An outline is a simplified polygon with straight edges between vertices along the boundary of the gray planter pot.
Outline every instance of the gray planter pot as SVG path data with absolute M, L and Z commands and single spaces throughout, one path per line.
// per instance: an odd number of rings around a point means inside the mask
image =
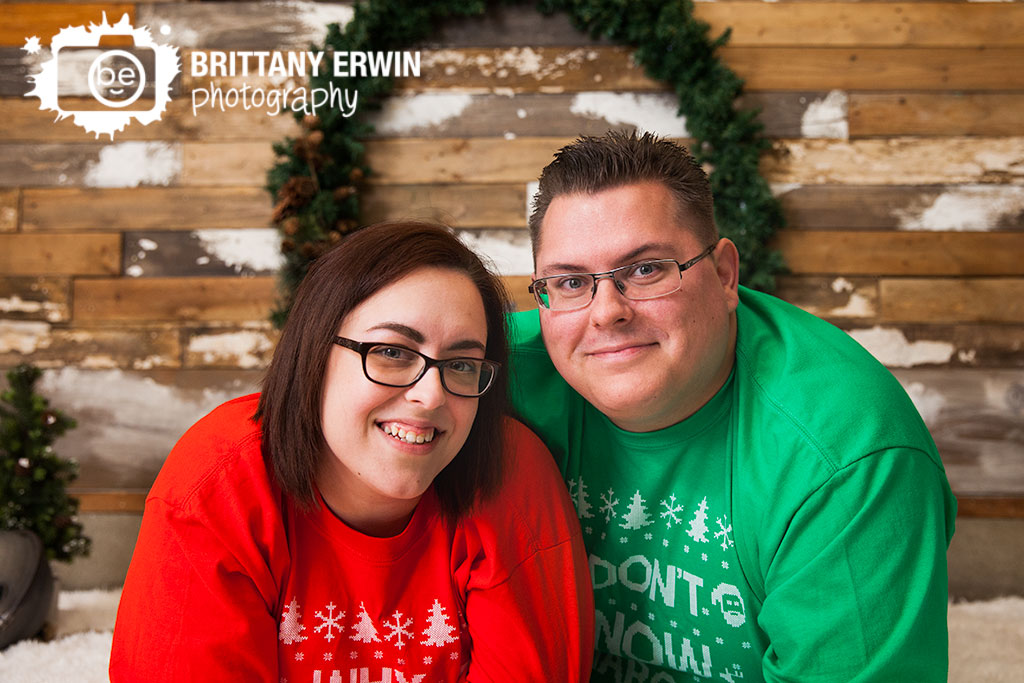
M 41 540 L 33 532 L 19 531 L 0 531 L 0 650 L 20 640 L 38 635 L 42 630 L 55 605 L 57 597 L 55 583 Z

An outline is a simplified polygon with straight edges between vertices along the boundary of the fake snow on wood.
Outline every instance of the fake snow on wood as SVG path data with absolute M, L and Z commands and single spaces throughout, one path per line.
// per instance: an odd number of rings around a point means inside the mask
M 825 317 L 850 318 L 872 317 L 875 313 L 874 308 L 870 300 L 861 294 L 857 293 L 853 284 L 844 278 L 840 277 L 831 282 L 831 289 L 837 293 L 848 292 L 850 296 L 846 304 L 840 307 L 835 307 L 825 312 Z
M 305 29 L 304 35 L 307 40 L 316 43 L 322 43 L 327 36 L 327 25 L 331 23 L 338 23 L 341 30 L 350 22 L 354 15 L 354 8 L 350 5 L 342 5 L 337 3 L 304 1 L 304 2 L 289 1 L 270 3 L 274 6 L 285 8 L 289 14 L 294 14 L 298 21 Z
M 909 342 L 901 330 L 877 326 L 867 329 L 850 330 L 849 334 L 878 360 L 888 367 L 901 367 L 905 368 L 928 364 L 944 364 L 949 362 L 955 351 L 954 345 L 948 342 L 922 341 Z
M 489 267 L 502 275 L 526 275 L 533 272 L 533 261 L 528 232 L 521 230 L 469 230 L 456 232 L 460 240 L 483 258 Z
M 271 228 L 241 229 L 215 229 L 194 231 L 192 235 L 199 241 L 202 249 L 239 273 L 244 269 L 250 269 L 258 272 L 275 271 L 283 265 L 283 257 L 280 251 L 279 238 L 276 230 Z
M 448 76 L 452 76 L 465 69 L 472 68 L 482 75 L 499 79 L 508 77 L 514 74 L 521 77 L 531 77 L 538 81 L 547 79 L 563 77 L 567 72 L 578 70 L 584 64 L 598 59 L 599 55 L 597 51 L 590 49 L 577 49 L 566 52 L 559 51 L 555 57 L 546 59 L 541 52 L 529 47 L 517 47 L 496 52 L 473 54 L 458 50 L 445 49 L 422 52 L 422 67 L 425 72 L 440 70 Z
M 187 352 L 199 355 L 204 365 L 226 365 L 248 369 L 264 367 L 263 353 L 271 349 L 273 344 L 263 332 L 251 330 L 238 331 L 200 335 L 196 335 L 189 340 Z
M 529 218 L 533 210 L 534 202 L 539 191 L 539 181 L 529 181 L 526 185 L 526 191 L 525 195 L 526 199 L 526 204 L 525 208 L 527 225 Z
M 610 125 L 626 124 L 635 126 L 638 130 L 668 137 L 689 137 L 685 117 L 678 116 L 678 108 L 674 97 L 661 94 L 644 94 L 597 92 L 585 92 L 575 95 L 569 109 L 573 114 L 606 121 Z
M 232 398 L 254 391 L 255 387 L 240 380 L 219 383 L 207 382 L 201 387 L 189 388 L 165 384 L 138 372 L 118 370 L 94 370 L 66 367 L 61 369 L 44 371 L 38 390 L 50 399 L 51 404 L 75 416 L 80 425 L 71 434 L 55 444 L 56 451 L 109 461 L 119 467 L 125 465 L 125 454 L 132 454 L 133 465 L 146 469 L 155 464 L 157 470 L 169 450 L 186 429 L 215 407 Z M 173 376 L 162 372 L 159 377 Z M 141 462 L 147 459 L 153 460 L 149 464 Z
M 15 295 L 7 298 L 0 298 L 0 313 L 38 313 L 43 312 L 47 320 L 51 322 L 59 322 L 61 319 L 61 306 L 57 303 L 46 301 L 39 301 L 23 300 L 19 296 Z
M 1019 226 L 1024 224 L 1024 187 L 1008 185 L 970 185 L 950 189 L 936 197 L 928 206 L 895 210 L 894 214 L 899 220 L 900 229 L 907 230 L 990 231 L 1006 226 Z
M 946 398 L 939 391 L 920 382 L 911 382 L 903 386 L 925 423 L 930 426 L 936 423 L 939 415 L 947 403 Z
M 848 139 L 848 98 L 845 92 L 834 89 L 821 99 L 817 99 L 809 103 L 801 119 L 801 135 L 806 138 L 829 138 Z
M 388 98 L 379 114 L 373 117 L 373 122 L 379 134 L 392 135 L 406 133 L 435 126 L 460 115 L 472 104 L 473 99 L 471 95 L 464 93 L 426 93 L 414 95 Z
M 30 354 L 41 348 L 47 348 L 50 343 L 50 325 L 44 322 L 28 321 L 14 321 L 0 320 L 0 353 L 16 353 L 24 355 Z
M 169 185 L 176 181 L 182 170 L 182 154 L 179 146 L 161 142 L 125 142 L 106 145 L 100 149 L 99 159 L 88 163 L 83 181 L 85 186 L 103 188 L 128 188 L 143 185 Z

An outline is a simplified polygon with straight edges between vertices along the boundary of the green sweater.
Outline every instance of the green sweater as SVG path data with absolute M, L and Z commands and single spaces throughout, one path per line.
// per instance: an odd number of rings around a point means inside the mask
M 595 593 L 596 628 L 594 681 L 663 683 L 706 679 L 733 681 L 946 681 L 948 664 L 946 551 L 953 532 L 956 505 L 935 445 L 909 398 L 892 375 L 844 332 L 776 298 L 741 288 L 735 366 L 723 388 L 694 415 L 668 428 L 646 434 L 622 431 L 569 387 L 552 366 L 542 343 L 536 310 L 512 316 L 512 400 L 517 411 L 551 448 L 567 483 L 584 530 Z

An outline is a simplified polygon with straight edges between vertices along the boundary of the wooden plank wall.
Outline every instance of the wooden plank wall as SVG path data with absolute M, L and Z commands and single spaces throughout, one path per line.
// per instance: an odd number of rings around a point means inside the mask
M 697 13 L 718 32 L 732 26 L 732 40 L 720 54 L 748 84 L 743 106 L 758 107 L 773 148 L 762 168 L 783 203 L 789 226 L 777 239 L 792 271 L 780 281 L 779 295 L 845 328 L 897 374 L 926 418 L 967 514 L 1015 515 L 1024 487 L 1024 2 L 721 1 L 697 3 Z M 0 367 L 28 360 L 47 368 L 42 390 L 81 423 L 57 448 L 83 463 L 79 486 L 87 511 L 136 510 L 171 444 L 190 423 L 220 401 L 254 388 L 275 341 L 265 319 L 274 295 L 277 244 L 262 183 L 272 157 L 270 143 L 295 130 L 289 118 L 242 110 L 190 112 L 189 92 L 210 82 L 184 73 L 164 119 L 146 127 L 134 123 L 112 142 L 94 139 L 69 121 L 56 122 L 24 93 L 39 61 L 21 50 L 27 36 L 38 35 L 45 46 L 60 27 L 128 13 L 135 24 L 169 28 L 157 38 L 182 48 L 185 65 L 192 50 L 303 49 L 321 37 L 327 21 L 345 21 L 352 11 L 347 3 L 216 2 L 3 4 L 0 37 Z M 448 22 L 424 48 L 422 77 L 405 79 L 376 121 L 379 130 L 367 148 L 376 175 L 365 193 L 367 219 L 410 216 L 450 220 L 510 277 L 523 305 L 530 260 L 524 220 L 530 185 L 554 150 L 578 134 L 639 127 L 686 140 L 687 132 L 664 85 L 650 80 L 633 64 L 629 50 L 576 33 L 564 17 L 544 18 L 530 8 L 503 8 L 480 20 Z

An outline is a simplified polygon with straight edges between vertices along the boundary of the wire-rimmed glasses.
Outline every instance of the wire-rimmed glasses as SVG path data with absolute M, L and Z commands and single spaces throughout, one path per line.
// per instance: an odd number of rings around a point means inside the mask
M 713 244 L 690 260 L 680 263 L 674 259 L 660 259 L 646 260 L 598 273 L 567 273 L 554 275 L 534 280 L 528 288 L 540 306 L 547 309 L 561 311 L 581 309 L 590 304 L 596 293 L 598 281 L 606 278 L 612 280 L 620 294 L 631 300 L 647 300 L 667 295 L 680 290 L 683 272 L 691 268 L 714 251 L 717 245 Z

